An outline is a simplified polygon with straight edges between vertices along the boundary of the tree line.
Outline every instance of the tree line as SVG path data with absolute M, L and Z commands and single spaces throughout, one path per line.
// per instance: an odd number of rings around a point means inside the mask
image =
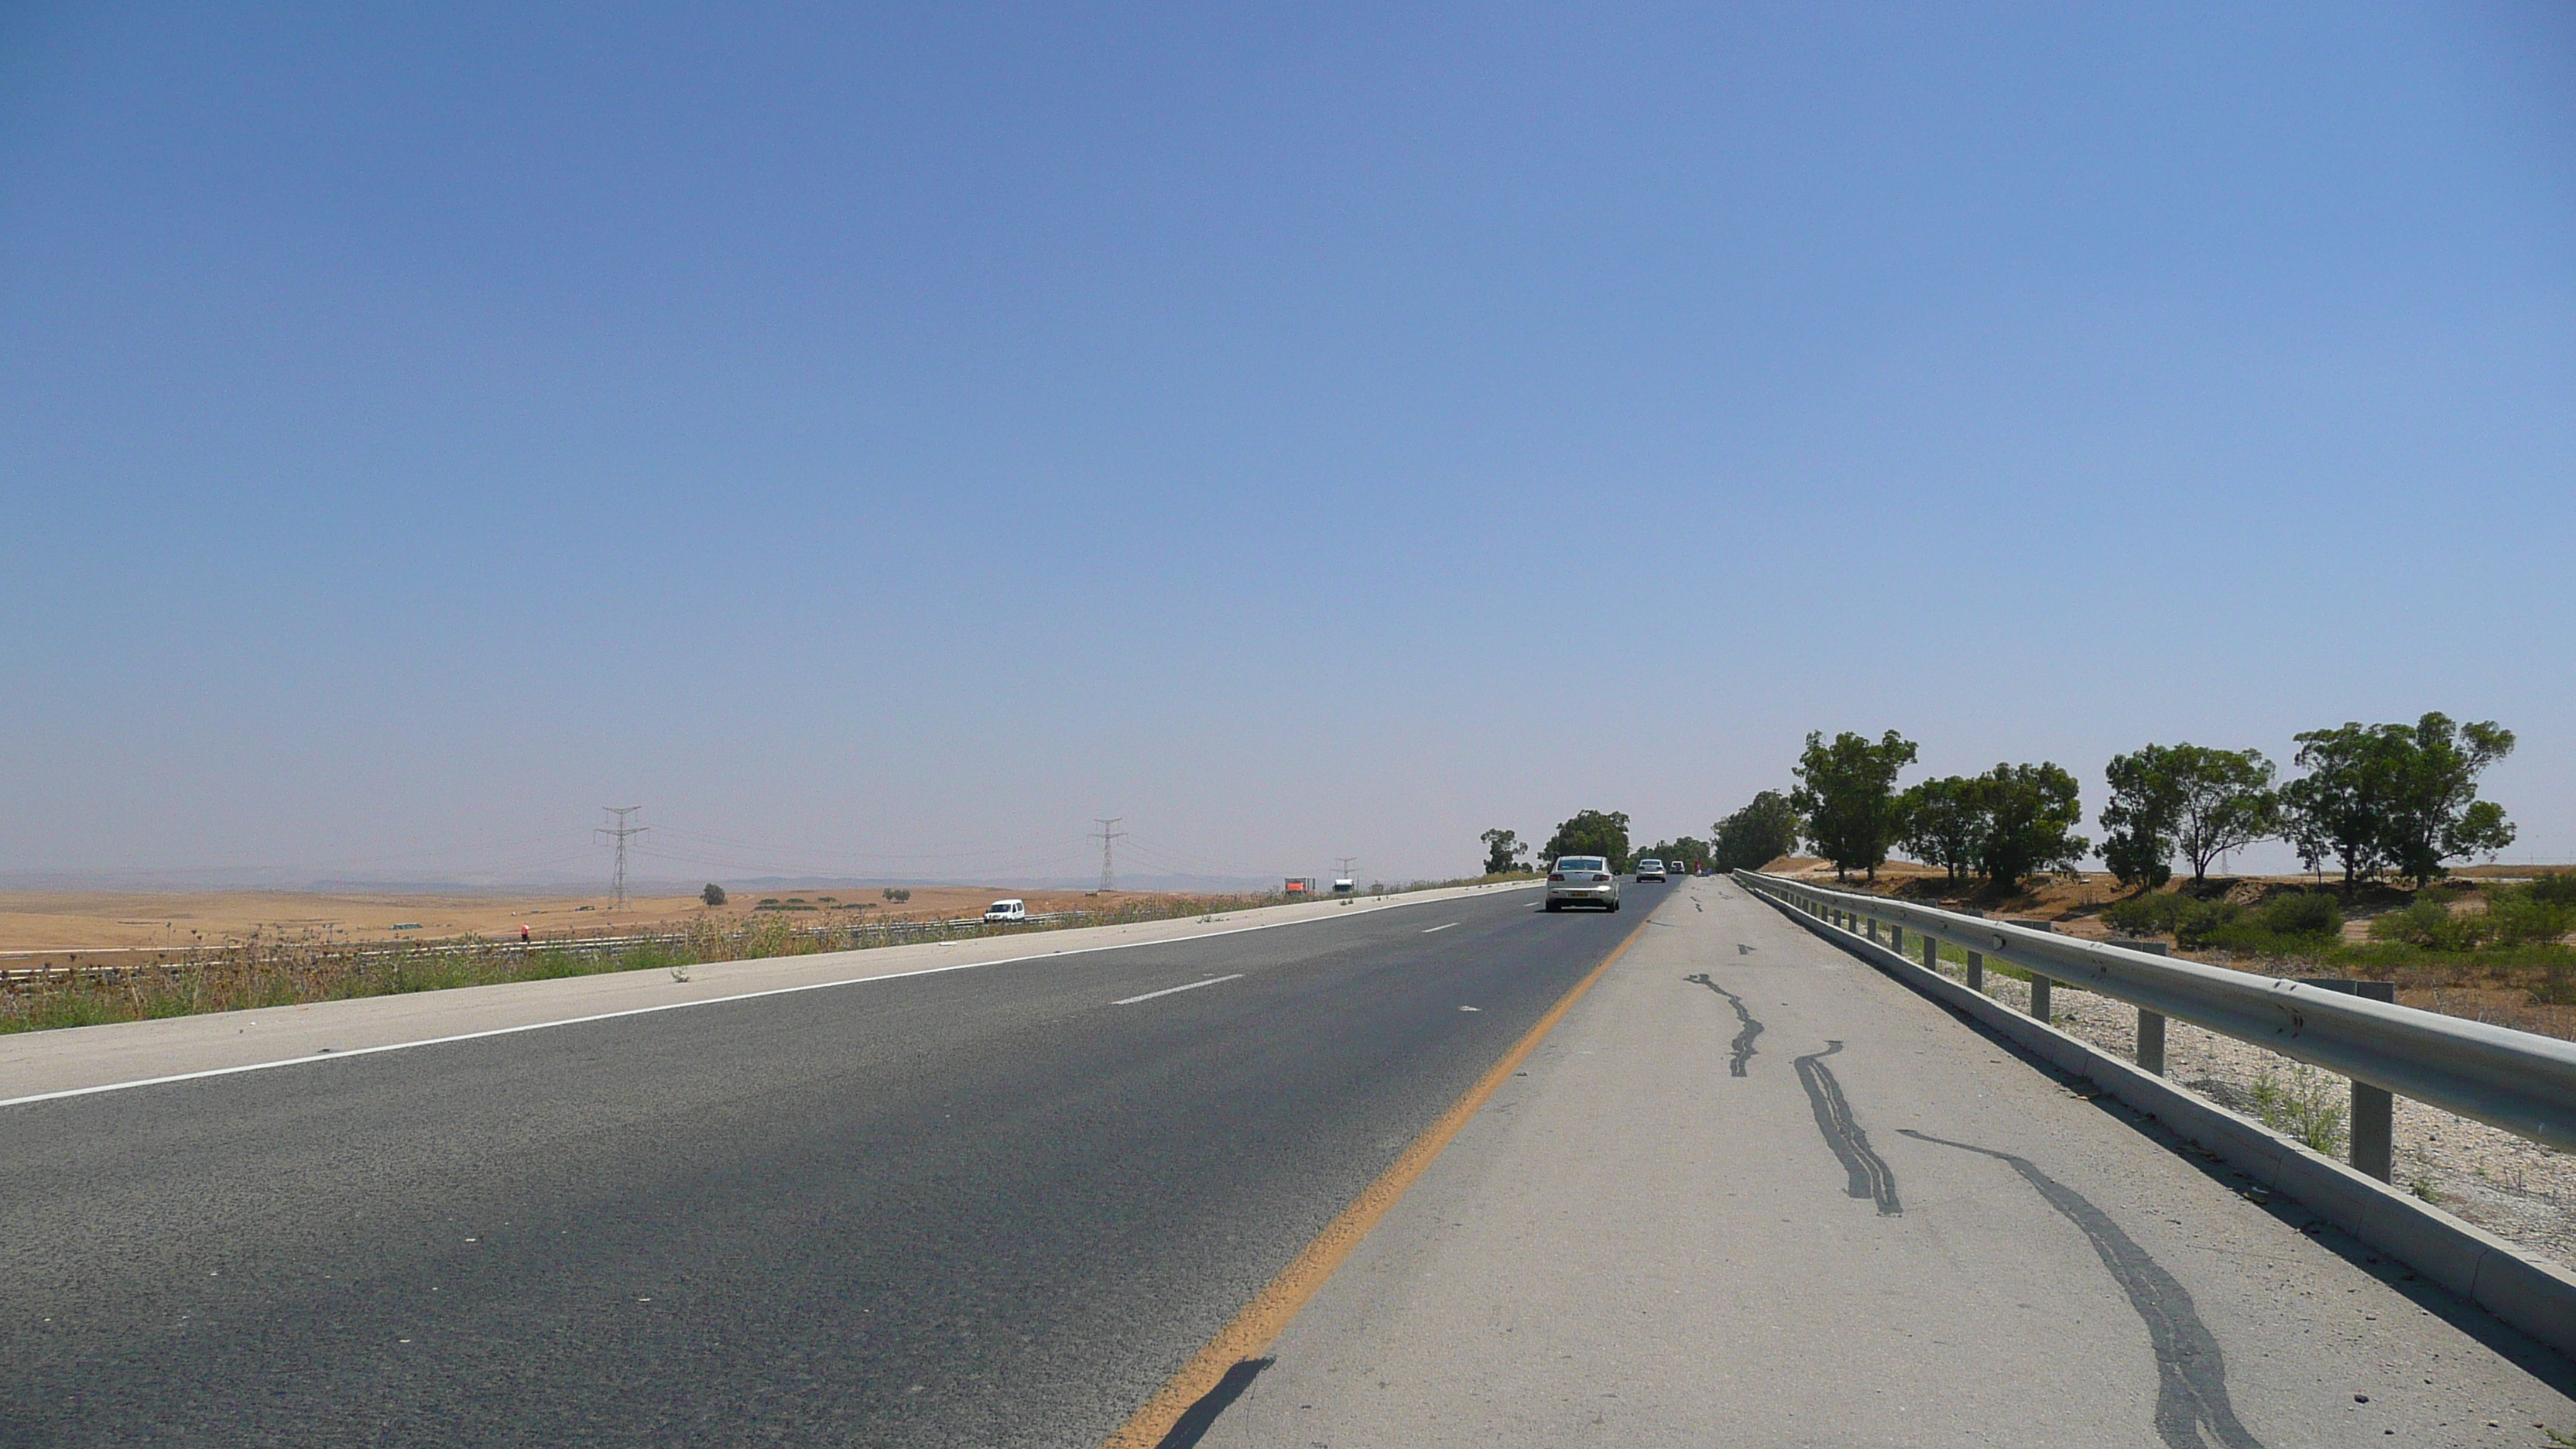
M 2339 866 L 2346 890 L 2389 875 L 2421 886 L 2447 873 L 2446 862 L 2497 852 L 2516 837 L 2502 807 L 2477 797 L 2477 778 L 2514 749 L 2514 734 L 2491 721 L 2460 724 L 2436 711 L 2411 724 L 2351 724 L 2294 735 L 2300 777 L 2280 784 L 2277 767 L 2259 750 L 2152 744 L 2113 758 L 2105 769 L 2108 799 L 2099 817 L 2102 861 L 2125 889 L 2154 889 L 2168 883 L 2181 863 L 2198 884 L 2221 856 L 2265 840 L 2286 841 L 2312 871 Z M 2091 851 L 2077 779 L 2056 762 L 2000 763 L 1985 773 L 1898 784 L 1919 746 L 1890 730 L 1875 740 L 1846 730 L 1827 740 L 1820 731 L 1808 734 L 1788 792 L 1766 791 L 1713 827 L 1712 864 L 1721 869 L 1756 868 L 1805 844 L 1846 878 L 1856 870 L 1871 878 L 1893 850 L 1944 868 L 1954 882 L 1974 876 L 2009 888 L 2039 874 L 2074 870 Z

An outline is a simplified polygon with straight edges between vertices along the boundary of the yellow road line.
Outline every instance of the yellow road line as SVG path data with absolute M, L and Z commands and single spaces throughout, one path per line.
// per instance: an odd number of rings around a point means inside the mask
M 1104 1442 L 1103 1449 L 1154 1449 L 1187 1410 L 1216 1386 L 1234 1364 L 1256 1356 L 1276 1338 L 1357 1246 L 1564 1016 L 1638 938 L 1646 924 L 1643 920 L 1579 981 L 1463 1095 L 1429 1126 L 1143 1407 Z

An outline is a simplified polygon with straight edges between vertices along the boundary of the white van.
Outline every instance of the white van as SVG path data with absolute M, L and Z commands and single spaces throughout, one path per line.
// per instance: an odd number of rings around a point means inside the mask
M 1029 919 L 1024 900 L 1014 898 L 994 901 L 982 916 L 983 924 L 1001 924 L 1024 923 Z

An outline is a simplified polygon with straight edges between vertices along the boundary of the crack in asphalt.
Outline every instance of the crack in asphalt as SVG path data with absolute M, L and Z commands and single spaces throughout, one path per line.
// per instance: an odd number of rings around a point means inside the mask
M 2219 1344 L 2199 1317 L 2188 1291 L 2084 1195 L 2048 1176 L 2023 1157 L 1902 1128 L 1901 1135 L 1998 1159 L 2011 1165 L 2058 1212 L 2081 1229 L 2148 1329 L 2160 1379 L 2154 1426 L 2167 1449 L 2264 1449 L 2235 1415 L 2226 1390 L 2224 1360 Z
M 1748 1077 L 1748 1060 L 1757 1053 L 1753 1043 L 1764 1029 L 1763 1024 L 1752 1016 L 1743 1000 L 1735 994 L 1716 984 L 1706 972 L 1682 978 L 1687 982 L 1703 985 L 1726 999 L 1731 1005 L 1742 1027 L 1731 1043 L 1730 1076 Z
M 1848 1174 L 1847 1196 L 1874 1200 L 1881 1216 L 1900 1216 L 1902 1211 L 1892 1171 L 1870 1146 L 1865 1131 L 1857 1124 L 1837 1079 L 1822 1058 L 1841 1052 L 1844 1043 L 1829 1039 L 1827 1050 L 1793 1059 L 1801 1082 L 1810 1100 L 1819 1129 Z

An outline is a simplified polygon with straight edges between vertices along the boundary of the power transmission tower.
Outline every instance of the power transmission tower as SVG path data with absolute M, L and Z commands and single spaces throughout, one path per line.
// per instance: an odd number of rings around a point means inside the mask
M 1114 879 L 1112 843 L 1128 833 L 1115 829 L 1124 817 L 1102 819 L 1095 817 L 1095 822 L 1102 828 L 1090 837 L 1102 841 L 1103 851 L 1101 881 L 1099 889 L 1102 894 L 1112 893 L 1114 889 Z
M 626 904 L 627 846 L 630 837 L 646 832 L 651 827 L 631 827 L 626 824 L 627 817 L 645 807 L 632 806 L 628 807 L 601 807 L 615 818 L 615 826 L 599 828 L 598 833 L 611 839 L 615 848 L 613 876 L 614 910 L 622 910 Z
M 1355 864 L 1357 857 L 1337 857 L 1340 867 L 1338 877 L 1342 879 L 1354 879 L 1352 875 L 1352 869 Z

